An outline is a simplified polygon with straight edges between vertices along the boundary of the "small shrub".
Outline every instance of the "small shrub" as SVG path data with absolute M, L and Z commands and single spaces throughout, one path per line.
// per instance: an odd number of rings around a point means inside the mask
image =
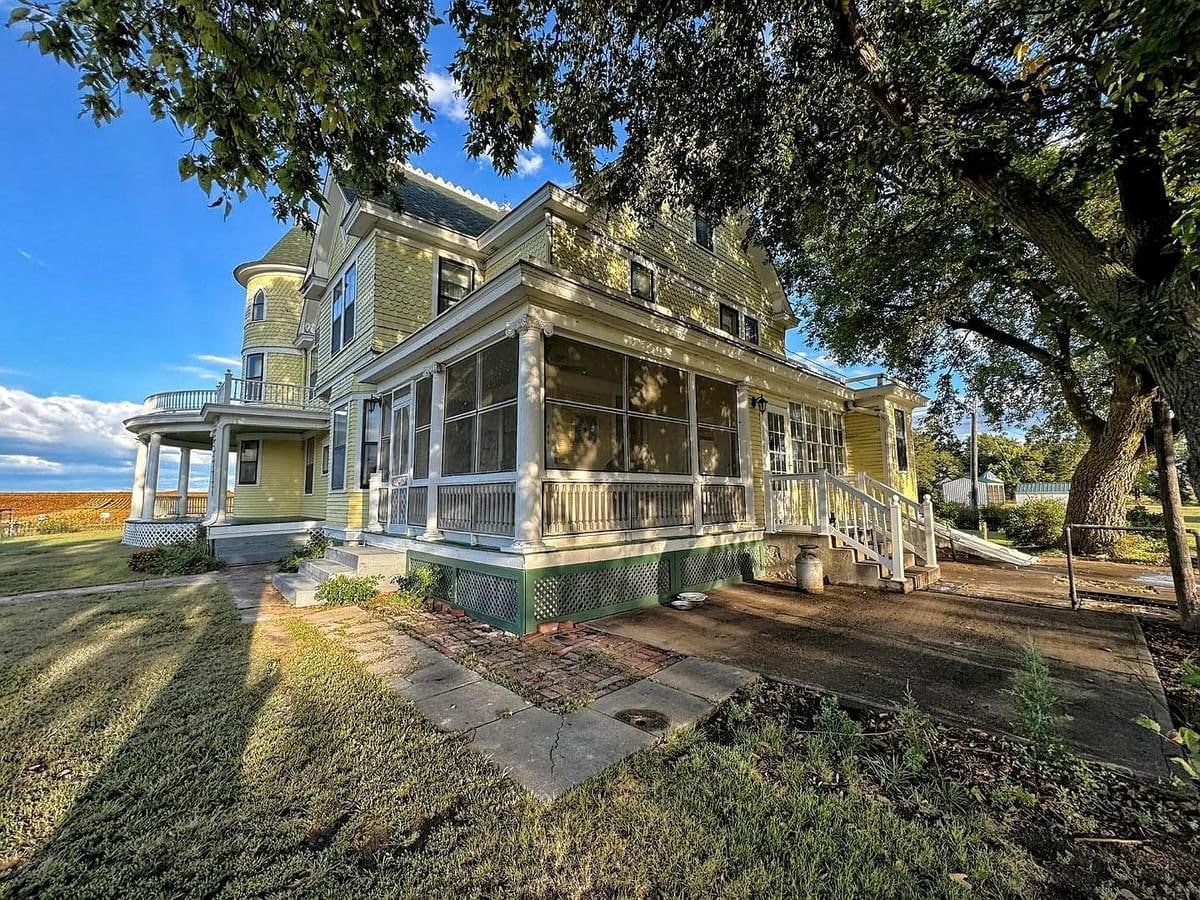
M 130 555 L 127 565 L 132 571 L 163 576 L 173 576 L 198 574 L 223 568 L 224 563 L 208 553 L 207 543 L 201 540 L 170 545 L 160 545 L 136 551 Z
M 942 500 L 934 503 L 935 518 L 960 530 L 974 530 L 977 526 L 977 520 L 973 511 L 969 504 L 953 501 Z
M 35 533 L 44 535 L 55 534 L 75 533 L 82 530 L 80 526 L 69 521 L 61 519 L 46 519 L 38 522 L 34 529 Z
M 1061 542 L 1065 526 L 1066 512 L 1065 505 L 1060 501 L 1044 499 L 1031 501 L 1014 507 L 1010 510 L 1005 530 L 1008 537 L 1017 545 L 1040 549 L 1056 546 Z
M 1163 528 L 1165 524 L 1163 513 L 1158 512 L 1152 512 L 1146 506 L 1138 505 L 1127 510 L 1126 515 L 1127 524 L 1132 527 L 1147 528 Z
M 986 523 L 989 530 L 994 531 L 1006 531 L 1009 515 L 1013 507 L 1005 504 L 990 504 L 980 507 L 981 516 Z
M 904 747 L 903 762 L 913 774 L 920 771 L 927 765 L 932 752 L 935 730 L 932 720 L 918 705 L 910 687 L 906 687 L 904 700 L 897 716 L 897 725 L 901 733 Z
M 1062 699 L 1053 684 L 1048 663 L 1032 641 L 1024 647 L 1021 654 L 1020 667 L 1014 678 L 1013 687 L 1009 692 L 1016 702 L 1017 719 L 1015 726 L 1019 734 L 1028 739 L 1036 756 L 1048 757 L 1060 754 L 1065 724 L 1070 718 L 1063 713 Z
M 374 598 L 378 592 L 380 576 L 376 575 L 364 576 L 353 576 L 338 574 L 321 583 L 316 592 L 317 599 L 330 605 L 351 605 L 364 603 Z
M 314 529 L 310 531 L 308 540 L 303 548 L 293 551 L 279 560 L 277 564 L 279 572 L 290 573 L 296 573 L 304 560 L 322 558 L 332 541 L 319 529 Z
M 1110 556 L 1115 561 L 1158 566 L 1169 565 L 1169 550 L 1165 538 L 1158 538 L 1141 534 L 1120 534 L 1114 541 Z
M 824 696 L 813 724 L 813 730 L 819 742 L 824 744 L 834 757 L 845 761 L 857 755 L 863 744 L 863 730 L 861 725 L 852 719 L 846 711 L 840 708 L 837 698 L 833 696 Z
M 402 591 L 410 593 L 422 598 L 442 596 L 444 571 L 441 567 L 429 565 L 410 566 L 408 572 L 404 575 L 395 577 L 393 581 Z

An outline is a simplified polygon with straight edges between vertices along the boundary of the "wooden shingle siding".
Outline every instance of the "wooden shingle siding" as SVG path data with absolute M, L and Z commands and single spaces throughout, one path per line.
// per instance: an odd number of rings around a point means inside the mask
M 725 223 L 716 227 L 714 238 L 715 253 L 708 252 L 694 243 L 691 215 L 671 214 L 652 226 L 642 226 L 628 213 L 610 213 L 600 210 L 584 226 L 576 227 L 556 218 L 552 223 L 550 254 L 553 264 L 620 291 L 629 292 L 630 254 L 643 258 L 656 266 L 656 301 L 678 315 L 717 328 L 719 295 L 739 309 L 756 317 L 760 326 L 760 343 L 766 350 L 783 351 L 783 329 L 771 323 L 771 303 L 748 258 L 741 251 L 732 227 Z
M 265 374 L 266 381 L 279 384 L 299 385 L 304 383 L 304 357 L 298 353 L 280 353 L 267 351 L 266 355 Z
M 375 332 L 372 339 L 373 349 L 380 351 L 388 349 L 429 321 L 432 313 L 434 255 L 431 250 L 377 236 L 374 243 L 373 299 Z
M 261 441 L 258 485 L 235 485 L 235 515 L 240 518 L 274 518 L 300 516 L 300 500 L 303 483 L 303 444 L 295 440 L 265 440 Z M 236 464 L 231 469 L 231 479 L 236 480 Z M 239 449 L 235 441 L 234 452 Z
M 550 262 L 550 238 L 548 226 L 542 225 L 530 233 L 519 243 L 502 253 L 487 261 L 484 273 L 484 281 L 489 280 L 501 273 L 519 259 L 524 258 L 546 262 Z
M 303 303 L 299 290 L 301 276 L 289 274 L 265 273 L 250 278 L 247 283 L 244 312 L 244 331 L 243 348 L 271 346 L 291 347 L 295 340 Z M 250 322 L 250 308 L 254 296 L 261 288 L 266 296 L 265 320 Z

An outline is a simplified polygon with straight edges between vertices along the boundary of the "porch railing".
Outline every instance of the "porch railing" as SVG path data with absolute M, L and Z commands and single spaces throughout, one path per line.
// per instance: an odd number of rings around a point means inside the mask
M 246 404 L 299 409 L 323 410 L 328 408 L 328 404 L 313 395 L 312 390 L 306 385 L 289 384 L 241 378 L 228 377 L 221 388 L 216 402 L 238 404 Z
M 592 481 L 546 481 L 543 486 L 543 533 L 548 536 L 673 527 L 691 525 L 693 520 L 693 488 L 690 482 Z
M 160 494 L 155 496 L 153 515 L 154 519 L 168 519 L 177 518 L 177 494 Z M 207 495 L 189 496 L 186 501 L 186 509 L 185 518 L 200 518 L 207 514 Z M 231 492 L 226 496 L 226 512 L 231 515 L 234 510 L 235 494 Z
M 884 483 L 860 478 L 857 486 L 828 472 L 798 474 L 772 474 L 767 476 L 768 531 L 809 533 L 829 535 L 880 565 L 890 579 L 903 581 L 906 551 L 930 565 L 936 564 L 935 525 L 930 501 L 919 504 Z
M 217 389 L 195 389 L 193 390 L 170 391 L 153 394 L 146 397 L 143 403 L 143 411 L 148 412 L 196 411 L 201 410 L 205 404 L 217 402 L 218 393 Z
M 746 485 L 739 483 L 717 484 L 706 483 L 702 487 L 702 501 L 701 508 L 703 525 L 731 524 L 745 521 L 747 517 Z
M 477 483 L 443 484 L 438 485 L 438 526 L 441 530 L 505 536 L 513 536 L 515 526 L 515 480 Z

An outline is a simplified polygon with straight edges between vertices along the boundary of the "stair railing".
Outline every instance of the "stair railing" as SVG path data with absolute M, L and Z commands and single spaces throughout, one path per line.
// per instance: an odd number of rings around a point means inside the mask
M 879 565 L 889 580 L 904 581 L 905 555 L 903 512 L 898 502 L 885 503 L 837 476 L 822 471 L 818 496 L 823 499 L 824 531 Z
M 929 566 L 937 565 L 936 542 L 936 525 L 930 496 L 926 495 L 921 503 L 913 500 L 891 486 L 863 472 L 858 472 L 859 489 L 883 503 L 896 503 L 901 507 L 904 539 L 907 549 Z

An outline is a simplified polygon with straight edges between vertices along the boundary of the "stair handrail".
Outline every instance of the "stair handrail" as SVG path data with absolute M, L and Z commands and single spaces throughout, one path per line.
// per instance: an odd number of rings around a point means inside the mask
M 818 496 L 822 498 L 823 517 L 821 525 L 823 531 L 862 553 L 875 562 L 886 572 L 889 578 L 896 578 L 896 555 L 887 553 L 885 549 L 892 537 L 893 521 L 891 508 L 839 476 L 823 471 L 821 475 L 821 489 Z M 862 506 L 862 518 L 856 509 L 850 520 L 839 521 L 834 511 L 833 492 L 839 492 Z M 903 578 L 903 551 L 900 550 L 900 577 Z
M 933 515 L 931 498 L 927 494 L 922 503 L 914 500 L 890 485 L 877 479 L 865 472 L 859 472 L 858 477 L 863 489 L 873 488 L 889 498 L 889 502 L 898 502 L 902 509 L 904 522 L 912 527 L 913 531 L 920 534 L 921 540 L 906 540 L 908 549 L 931 566 L 937 564 L 936 551 L 936 533 L 937 523 Z

